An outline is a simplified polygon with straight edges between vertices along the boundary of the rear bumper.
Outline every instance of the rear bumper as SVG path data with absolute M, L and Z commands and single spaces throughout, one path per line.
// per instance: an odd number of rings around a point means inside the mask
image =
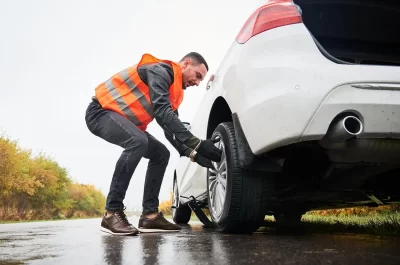
M 360 119 L 363 125 L 363 131 L 357 138 L 385 138 L 400 139 L 400 90 L 379 90 L 358 88 L 359 83 L 341 85 L 335 88 L 324 98 L 316 102 L 308 102 L 305 100 L 295 100 L 293 95 L 289 94 L 287 100 L 283 95 L 279 101 L 271 102 L 269 99 L 238 115 L 243 132 L 251 150 L 256 156 L 282 146 L 303 141 L 321 140 L 325 135 L 331 123 L 336 116 L 344 112 L 353 113 Z M 297 102 L 292 105 L 287 105 L 286 102 Z M 276 107 L 280 105 L 283 111 Z
M 358 87 L 368 87 L 361 84 L 351 84 L 340 86 L 336 88 L 325 98 L 320 106 L 311 119 L 299 140 L 302 141 L 320 139 L 326 134 L 327 129 L 334 117 L 343 112 L 354 112 L 363 123 L 363 131 L 357 138 L 389 138 L 400 139 L 400 84 L 397 86 L 398 90 L 365 89 Z
M 259 155 L 279 147 L 302 141 L 321 139 L 326 133 L 330 123 L 334 117 L 342 112 L 351 111 L 358 113 L 364 124 L 364 133 L 361 137 L 384 137 L 399 138 L 400 130 L 400 67 L 388 66 L 354 65 L 337 64 L 329 60 L 321 54 L 304 25 L 298 24 L 272 30 L 254 37 L 241 49 L 234 65 L 228 69 L 226 76 L 234 76 L 233 82 L 224 80 L 224 85 L 229 88 L 224 96 L 232 110 L 237 115 L 250 148 L 255 155 Z M 390 83 L 396 88 L 391 90 L 377 89 L 364 89 L 353 86 L 363 84 L 385 84 Z

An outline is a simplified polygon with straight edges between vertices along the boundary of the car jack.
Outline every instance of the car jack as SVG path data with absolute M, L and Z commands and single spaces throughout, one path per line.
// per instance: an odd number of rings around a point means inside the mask
M 195 196 L 190 196 L 190 200 L 188 203 L 188 204 L 191 209 L 202 223 L 203 223 L 203 228 L 212 228 L 216 227 L 214 225 L 208 218 L 200 207 L 197 201 L 194 197 Z

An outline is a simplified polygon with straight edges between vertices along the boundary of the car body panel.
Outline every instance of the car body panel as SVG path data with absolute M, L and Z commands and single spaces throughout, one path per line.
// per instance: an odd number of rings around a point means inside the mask
M 390 66 L 346 65 L 333 63 L 322 55 L 313 41 L 311 36 L 303 24 L 295 24 L 271 30 L 267 33 L 260 34 L 250 39 L 242 50 L 242 56 L 249 59 L 238 62 L 236 80 L 227 82 L 235 85 L 227 92 L 225 97 L 232 111 L 237 113 L 250 147 L 256 155 L 266 152 L 280 146 L 289 144 L 300 140 L 301 136 L 307 137 L 304 131 L 324 99 L 332 90 L 341 85 L 362 82 L 390 82 L 400 84 L 400 67 Z M 264 122 L 259 122 L 261 116 Z M 240 93 L 240 97 L 235 95 Z
M 339 64 L 332 62 L 321 53 L 304 24 L 300 23 L 272 29 L 255 36 L 244 45 L 233 42 L 217 71 L 213 81 L 202 99 L 199 109 L 191 122 L 191 130 L 193 134 L 204 139 L 206 138 L 210 111 L 217 97 L 224 98 L 233 113 L 237 114 L 252 152 L 258 155 L 282 146 L 301 141 L 320 139 L 326 132 L 333 117 L 342 112 L 351 109 L 359 112 L 365 121 L 365 135 L 383 137 L 387 135 L 399 137 L 400 128 L 399 120 L 400 108 L 400 90 L 378 90 L 357 88 L 351 85 L 364 84 L 391 84 L 395 87 L 400 84 L 400 67 L 386 66 Z M 190 162 L 188 158 L 182 157 L 176 170 L 181 196 L 199 196 L 206 192 L 206 169 Z

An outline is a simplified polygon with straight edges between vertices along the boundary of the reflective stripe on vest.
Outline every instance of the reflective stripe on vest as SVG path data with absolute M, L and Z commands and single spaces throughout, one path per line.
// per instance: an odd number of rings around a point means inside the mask
M 148 88 L 146 84 L 141 80 L 137 71 L 137 67 L 146 63 L 159 62 L 167 62 L 172 66 L 174 74 L 174 83 L 169 87 L 171 106 L 174 111 L 179 107 L 183 99 L 182 78 L 182 74 L 180 66 L 172 61 L 160 60 L 148 54 L 144 54 L 139 64 L 130 67 L 116 74 L 105 82 L 99 85 L 96 89 L 96 96 L 103 108 L 115 111 L 124 116 L 144 131 L 149 123 L 153 120 L 154 116 Z

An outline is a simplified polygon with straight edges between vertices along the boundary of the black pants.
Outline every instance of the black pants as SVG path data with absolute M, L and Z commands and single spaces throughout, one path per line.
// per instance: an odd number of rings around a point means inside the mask
M 109 110 L 103 109 L 97 101 L 92 101 L 87 108 L 85 118 L 88 129 L 95 135 L 111 143 L 125 148 L 116 164 L 109 191 L 106 203 L 106 210 L 115 212 L 124 210 L 124 206 L 123 201 L 132 176 L 138 164 L 142 157 L 149 159 L 145 180 L 142 205 L 143 207 L 143 214 L 157 213 L 159 204 L 159 194 L 165 171 L 169 161 L 170 153 L 168 149 L 159 141 L 147 132 L 142 132 L 137 126 L 121 115 L 115 112 Z

